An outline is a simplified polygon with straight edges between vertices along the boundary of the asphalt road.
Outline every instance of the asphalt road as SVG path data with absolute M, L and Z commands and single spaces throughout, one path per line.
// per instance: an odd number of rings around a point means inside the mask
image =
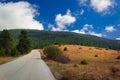
M 52 74 L 50 70 L 43 60 L 42 60 L 39 52 L 37 51 L 39 50 L 33 50 L 28 54 L 15 60 L 5 64 L 1 65 L 0 66 L 0 80 L 55 80 L 55 79 Z

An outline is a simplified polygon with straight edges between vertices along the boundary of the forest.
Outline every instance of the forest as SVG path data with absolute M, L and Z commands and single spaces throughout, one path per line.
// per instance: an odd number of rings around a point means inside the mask
M 31 47 L 37 49 L 42 48 L 48 45 L 55 44 L 60 45 L 64 44 L 62 45 L 66 44 L 79 45 L 90 46 L 94 46 L 99 48 L 99 47 L 103 48 L 116 50 L 120 50 L 120 41 L 118 40 L 112 40 L 99 37 L 95 36 L 87 35 L 83 34 L 79 34 L 71 32 L 59 31 L 48 31 L 32 30 L 25 30 L 28 32 L 28 36 L 31 44 Z M 19 41 L 19 37 L 21 30 L 9 30 L 9 32 L 12 38 L 15 41 L 16 45 Z

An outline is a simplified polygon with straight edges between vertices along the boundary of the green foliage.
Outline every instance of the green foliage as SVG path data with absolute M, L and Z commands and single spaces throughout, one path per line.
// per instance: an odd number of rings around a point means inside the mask
M 1 43 L 0 44 L 4 49 L 7 55 L 10 56 L 12 48 L 15 47 L 13 45 L 13 41 L 11 37 L 9 32 L 7 31 L 9 30 L 3 30 L 0 35 L 0 41 Z
M 17 46 L 18 51 L 22 53 L 22 54 L 25 53 L 29 52 L 31 47 L 30 44 L 30 42 L 28 36 L 28 32 L 26 30 L 22 30 L 20 35 L 19 38 L 19 42 Z
M 60 57 L 62 53 L 58 47 L 53 45 L 51 45 L 46 47 L 45 47 L 43 52 L 44 52 L 45 55 L 47 55 L 47 58 L 55 60 L 59 59 L 57 58 Z
M 70 59 L 68 57 L 64 56 L 60 49 L 56 46 L 52 45 L 48 45 L 50 46 L 45 47 L 43 51 L 44 53 L 47 57 L 49 59 L 55 60 L 65 64 L 65 63 L 69 63 L 70 61 Z
M 2 57 L 6 56 L 4 48 L 0 47 L 0 57 Z
M 118 57 L 115 59 L 119 59 L 120 61 L 120 56 L 116 56 Z
M 16 48 L 14 48 L 13 50 L 12 48 L 11 55 L 11 56 L 15 56 L 14 57 L 21 55 L 20 54 Z
M 67 51 L 68 50 L 66 46 L 64 49 L 64 51 Z
M 85 60 L 82 60 L 81 63 L 83 65 L 87 65 L 89 63 Z
M 67 44 L 81 45 L 88 46 L 93 46 L 101 48 L 105 48 L 109 49 L 120 50 L 120 41 L 116 40 L 111 40 L 107 39 L 94 36 L 87 35 L 74 33 L 70 32 L 61 32 L 59 31 L 55 32 L 47 31 L 31 30 L 27 30 L 29 34 L 30 35 L 28 35 L 31 41 L 30 41 L 33 49 L 34 48 L 42 48 L 48 45 L 59 44 L 64 44 L 62 45 Z M 20 32 L 20 30 L 10 30 L 10 32 L 14 40 L 14 42 L 15 40 L 17 44 L 18 41 L 18 36 Z

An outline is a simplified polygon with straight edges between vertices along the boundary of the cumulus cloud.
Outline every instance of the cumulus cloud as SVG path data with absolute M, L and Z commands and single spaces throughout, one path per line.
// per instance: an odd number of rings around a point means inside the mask
M 78 30 L 73 30 L 72 32 L 83 34 L 94 35 L 95 36 L 102 37 L 104 36 L 100 33 L 97 33 L 93 31 L 92 32 L 93 26 L 94 25 L 85 24 L 82 29 Z
M 80 6 L 84 6 L 88 8 L 92 8 L 95 12 L 102 13 L 103 15 L 110 14 L 111 14 L 111 13 L 110 9 L 115 7 L 116 3 L 116 1 L 114 0 L 78 0 L 80 5 Z
M 112 32 L 116 30 L 114 27 L 115 26 L 106 26 L 105 29 L 107 32 Z
M 52 30 L 53 31 L 62 31 L 60 29 L 55 27 L 53 24 L 48 24 L 48 28 Z
M 120 38 L 116 38 L 116 40 L 120 40 Z
M 92 32 L 87 33 L 94 36 L 102 37 L 104 36 L 100 33 Z
M 56 30 L 62 30 L 66 29 L 66 26 L 69 26 L 76 21 L 76 18 L 75 17 L 71 15 L 71 11 L 69 10 L 68 9 L 65 15 L 59 14 L 56 15 L 55 21 L 57 26 Z
M 33 18 L 38 14 L 37 9 L 33 6 L 35 5 L 31 5 L 30 3 L 24 1 L 20 1 L 18 2 L 14 2 L 4 3 L 0 3 L 0 30 L 7 29 L 37 29 L 42 30 L 44 29 L 42 23 L 41 23 Z
M 100 12 L 110 11 L 109 10 L 109 9 L 114 7 L 115 6 L 115 2 L 112 0 L 90 0 L 91 5 L 95 11 Z
M 72 32 L 84 34 L 87 34 L 92 28 L 93 30 L 93 25 L 85 24 L 82 29 L 78 30 L 73 30 Z
M 93 25 L 85 24 L 81 30 L 80 29 L 80 33 L 84 34 L 88 33 L 86 32 L 90 30 L 93 29 Z

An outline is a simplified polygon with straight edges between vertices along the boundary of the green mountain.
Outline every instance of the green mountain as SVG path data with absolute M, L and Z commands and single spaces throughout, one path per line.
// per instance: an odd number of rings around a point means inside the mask
M 111 40 L 107 39 L 94 36 L 87 35 L 74 33 L 73 32 L 69 32 L 55 31 L 57 32 L 53 31 L 55 32 L 51 31 L 47 31 L 33 30 L 27 30 L 29 33 L 29 37 L 31 41 L 32 47 L 35 48 L 42 48 L 47 45 L 54 44 L 72 44 L 79 45 L 92 46 L 105 48 L 117 50 L 120 50 L 120 41 L 116 40 Z M 18 40 L 18 35 L 19 35 L 21 30 L 9 30 L 9 33 L 10 31 L 12 37 L 16 42 L 17 44 Z

